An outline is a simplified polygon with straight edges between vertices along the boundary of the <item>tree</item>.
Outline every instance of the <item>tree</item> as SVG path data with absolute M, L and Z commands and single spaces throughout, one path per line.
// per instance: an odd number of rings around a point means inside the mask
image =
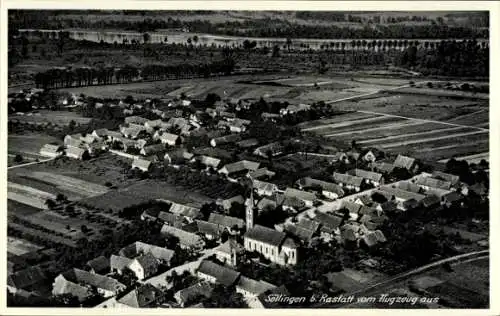
M 58 193 L 56 197 L 56 201 L 58 202 L 62 202 L 67 201 L 67 197 L 64 194 Z
M 205 307 L 226 308 L 248 308 L 248 306 L 244 299 L 243 295 L 237 292 L 233 286 L 226 287 L 220 284 L 216 284 L 212 293 L 210 297 L 202 300 Z
M 280 55 L 280 50 L 279 46 L 275 45 L 274 44 L 272 51 L 272 57 L 279 57 Z
M 45 201 L 45 205 L 50 209 L 56 208 L 55 207 L 57 204 L 54 200 L 50 199 L 48 199 Z
M 19 163 L 23 162 L 23 158 L 20 154 L 16 154 L 14 158 L 14 162 Z
M 76 122 L 73 120 L 71 120 L 68 125 L 68 127 L 71 132 L 74 131 L 74 130 L 76 126 Z

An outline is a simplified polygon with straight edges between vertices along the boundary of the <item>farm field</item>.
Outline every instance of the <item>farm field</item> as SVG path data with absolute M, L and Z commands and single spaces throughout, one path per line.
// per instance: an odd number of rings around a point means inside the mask
M 11 215 L 19 215 L 26 216 L 38 213 L 38 212 L 42 211 L 41 209 L 37 208 L 9 199 L 7 201 L 7 214 L 10 218 Z
M 8 237 L 7 246 L 7 252 L 9 253 L 17 256 L 21 256 L 31 252 L 34 252 L 44 248 L 43 246 L 37 245 L 29 241 L 23 239 L 12 237 Z
M 360 145 L 366 147 L 374 147 L 398 154 L 405 154 L 429 161 L 435 161 L 447 158 L 483 153 L 488 151 L 489 143 L 489 134 L 487 129 L 474 126 L 467 126 L 452 122 L 442 122 L 437 121 L 407 118 L 372 112 L 359 112 L 359 116 L 353 113 L 342 114 L 328 119 L 319 120 L 312 123 L 301 125 L 303 131 L 313 132 L 331 139 L 339 139 L 348 142 L 354 140 Z M 469 158 L 474 160 L 474 156 Z M 345 115 L 346 119 L 342 120 Z
M 39 238 L 47 240 L 56 243 L 66 245 L 72 247 L 76 247 L 76 243 L 74 240 L 57 236 L 52 233 L 48 233 L 43 231 L 39 229 L 30 228 L 23 225 L 18 224 L 10 222 L 8 224 L 8 228 L 17 232 L 33 236 L 38 236 Z
M 8 139 L 8 150 L 9 154 L 14 155 L 19 154 L 27 159 L 32 158 L 34 159 L 39 158 L 44 158 L 38 153 L 43 145 L 49 143 L 54 143 L 63 144 L 60 140 L 54 137 L 42 134 L 30 133 L 28 134 L 9 134 Z
M 478 163 L 483 159 L 487 161 L 489 161 L 489 152 L 481 152 L 489 149 L 489 143 L 484 145 L 477 148 L 477 151 L 481 151 L 480 153 L 471 155 L 455 157 L 455 159 L 460 160 L 464 160 L 468 162 L 469 163 Z M 439 161 L 441 162 L 445 162 L 448 160 L 442 160 L 444 161 Z
M 472 126 L 476 126 L 488 128 L 488 126 L 483 125 L 488 124 L 489 120 L 489 113 L 488 109 L 482 109 L 484 110 L 479 110 L 479 111 L 457 117 L 449 120 L 448 122 L 452 123 Z
M 87 124 L 92 119 L 83 117 L 79 113 L 68 111 L 57 111 L 41 110 L 34 113 L 30 113 L 22 115 L 15 114 L 9 115 L 9 120 L 16 120 L 20 122 L 31 123 L 49 123 L 55 125 L 63 126 L 67 126 L 71 121 L 75 121 L 78 124 Z
M 18 202 L 24 204 L 37 208 L 42 209 L 46 209 L 45 201 L 48 199 L 55 199 L 56 195 L 43 191 L 35 189 L 31 187 L 26 186 L 11 182 L 8 182 L 8 199 L 10 199 Z

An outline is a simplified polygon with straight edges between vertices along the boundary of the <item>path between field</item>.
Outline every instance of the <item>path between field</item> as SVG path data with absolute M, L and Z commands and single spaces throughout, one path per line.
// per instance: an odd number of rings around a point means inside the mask
M 490 142 L 489 141 L 487 138 L 487 140 L 470 142 L 463 143 L 459 144 L 455 144 L 437 147 L 429 148 L 424 148 L 418 150 L 421 152 L 426 152 L 439 150 L 448 149 L 459 147 L 469 146 L 481 144 Z
M 50 161 L 55 159 L 57 158 L 48 158 L 50 159 L 42 160 L 41 160 L 37 162 L 32 162 L 24 164 L 12 166 L 11 166 L 6 169 L 12 169 L 26 166 L 38 164 Z
M 467 117 L 483 112 L 487 110 L 485 109 L 484 109 L 471 113 L 459 116 L 456 117 L 449 120 L 447 121 L 450 122 L 451 122 L 462 119 L 466 117 Z
M 370 114 L 383 115 L 387 116 L 400 118 L 414 120 L 423 122 L 436 123 L 452 126 L 462 127 L 466 127 L 483 131 L 488 132 L 489 132 L 489 129 L 477 127 L 478 126 L 471 126 L 465 125 L 446 122 L 433 120 L 425 119 L 421 119 L 391 114 L 377 112 L 360 110 L 358 112 Z
M 330 128 L 334 128 L 347 127 L 351 125 L 359 125 L 359 123 L 364 123 L 376 121 L 381 120 L 386 118 L 382 116 L 375 116 L 377 117 L 372 117 L 364 118 L 356 120 L 352 120 L 324 125 L 322 125 L 306 128 L 301 130 L 306 132 L 321 129 Z
M 469 132 L 442 136 L 420 139 L 405 141 L 398 142 L 380 145 L 380 147 L 385 149 L 394 147 L 410 145 L 424 143 L 432 141 L 458 137 L 467 136 L 478 134 L 485 133 L 485 131 L 476 131 L 472 132 Z
M 358 95 L 347 97 L 335 100 L 330 101 L 326 101 L 325 104 L 331 104 L 343 101 L 354 99 L 367 96 L 374 95 L 378 93 L 383 90 L 384 91 L 388 91 L 406 88 L 412 86 L 408 84 L 405 85 L 399 86 L 391 88 L 382 89 L 371 92 L 366 93 Z M 416 85 L 414 86 L 419 85 L 425 83 L 423 82 L 419 82 L 414 84 Z
M 403 134 L 390 136 L 382 138 L 378 138 L 361 141 L 357 143 L 364 144 L 368 144 L 381 141 L 388 141 L 392 140 L 411 136 L 425 135 L 446 131 L 451 131 L 455 130 L 462 129 L 462 127 L 450 127 L 450 128 L 434 130 L 427 131 L 415 133 Z

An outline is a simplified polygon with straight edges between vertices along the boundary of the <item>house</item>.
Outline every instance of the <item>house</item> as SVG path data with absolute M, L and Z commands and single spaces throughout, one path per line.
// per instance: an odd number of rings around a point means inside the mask
M 399 189 L 415 193 L 422 193 L 423 190 L 422 190 L 421 186 L 409 181 L 402 181 L 398 182 L 397 186 Z
M 241 229 L 246 226 L 245 225 L 245 221 L 242 219 L 215 213 L 211 213 L 209 217 L 208 222 L 216 224 L 228 230 L 229 232 L 235 226 Z
M 438 171 L 434 171 L 432 174 L 432 177 L 436 179 L 439 179 L 445 181 L 450 182 L 452 186 L 453 186 L 457 185 L 460 181 L 460 180 L 459 176 L 451 174 Z
M 14 294 L 25 291 L 31 293 L 37 293 L 49 284 L 50 280 L 48 274 L 41 267 L 37 266 L 33 266 L 13 273 L 7 276 L 7 289 L 10 293 Z
M 385 183 L 384 182 L 383 175 L 380 173 L 378 173 L 356 168 L 352 170 L 347 172 L 347 174 L 353 175 L 364 179 L 366 183 L 370 183 L 374 185 L 374 186 L 378 186 Z
M 117 300 L 117 307 L 144 308 L 148 308 L 157 307 L 159 303 L 163 301 L 164 297 L 164 293 L 152 285 L 146 283 L 135 289 L 130 292 L 124 296 Z
M 215 158 L 203 155 L 199 155 L 201 156 L 197 156 L 191 160 L 194 162 L 198 162 L 203 165 L 207 168 L 212 168 L 217 169 L 221 161 L 220 159 Z
M 273 121 L 274 122 L 281 117 L 279 114 L 264 112 L 261 115 L 261 117 L 264 121 L 269 120 Z
M 66 156 L 70 158 L 81 160 L 85 160 L 90 158 L 90 155 L 88 150 L 83 148 L 68 146 L 66 149 Z
M 432 188 L 435 188 L 443 190 L 450 190 L 451 186 L 451 182 L 446 181 L 430 177 L 419 177 L 416 182 L 416 184 L 422 187 L 423 189 L 428 190 Z
M 158 120 L 150 120 L 144 123 L 145 128 L 150 132 L 154 130 L 158 130 L 163 131 L 168 129 L 169 127 L 169 125 L 165 122 L 160 119 L 156 119 Z
M 288 187 L 285 191 L 284 193 L 285 197 L 285 199 L 290 198 L 295 198 L 300 200 L 304 202 L 307 207 L 312 207 L 317 198 L 315 193 L 308 192 Z
M 129 116 L 124 118 L 126 119 L 124 120 L 126 124 L 136 125 L 139 126 L 143 126 L 146 122 L 147 124 L 148 120 L 139 116 Z
M 189 287 L 178 291 L 174 294 L 174 298 L 181 307 L 185 307 L 189 305 L 197 300 L 201 297 L 208 298 L 210 297 L 213 291 L 213 286 L 210 282 L 203 281 L 193 285 Z
M 460 205 L 463 199 L 463 196 L 459 193 L 455 191 L 451 191 L 451 192 L 441 197 L 441 204 L 444 206 L 449 207 L 456 206 Z
M 151 276 L 157 273 L 158 269 L 158 261 L 150 254 L 144 254 L 146 255 L 141 255 L 132 259 L 123 256 L 111 255 L 110 261 L 111 271 L 116 273 L 121 274 L 127 269 L 133 272 L 136 276 L 138 280 L 142 280 Z
M 283 230 L 291 235 L 296 237 L 306 244 L 309 244 L 314 236 L 318 231 L 320 224 L 317 222 L 304 218 L 302 218 L 298 223 L 294 224 L 290 223 L 286 223 Z
M 235 118 L 231 120 L 228 125 L 230 132 L 237 133 L 241 133 L 245 131 L 246 131 L 247 127 L 251 122 L 247 120 L 244 120 Z
M 287 290 L 285 286 L 281 285 L 281 286 L 268 290 L 258 295 L 256 300 L 249 302 L 250 307 L 255 308 L 283 308 L 283 304 L 287 304 L 279 301 L 281 300 L 275 300 L 269 298 L 289 297 L 290 295 L 289 291 Z
M 488 190 L 484 184 L 482 183 L 476 183 L 468 187 L 468 192 L 471 192 L 478 196 L 482 198 L 484 198 L 488 196 Z
M 105 140 L 109 140 L 109 138 L 108 136 L 110 131 L 107 129 L 105 128 L 101 128 L 103 129 L 97 129 L 93 131 L 91 135 L 97 138 L 98 139 Z
M 238 272 L 229 268 L 217 264 L 211 261 L 203 260 L 196 271 L 199 278 L 212 283 L 217 283 L 221 284 L 225 286 L 230 286 L 235 285 L 241 274 Z
M 408 210 L 416 208 L 420 205 L 419 201 L 418 201 L 414 199 L 410 199 L 408 200 L 407 200 L 402 203 L 402 207 L 404 210 Z
M 343 152 L 339 151 L 338 150 L 331 158 L 331 162 L 339 162 L 339 161 L 347 164 L 348 162 L 349 164 L 349 158 L 347 154 Z
M 342 187 L 345 188 L 349 189 L 354 190 L 357 192 L 359 192 L 364 179 L 360 177 L 351 175 L 334 172 L 333 175 L 333 180 Z
M 137 158 L 133 160 L 132 165 L 132 169 L 134 169 L 136 168 L 140 170 L 145 172 L 149 171 L 152 166 L 152 162 L 149 160 L 144 159 L 140 158 Z
M 384 174 L 389 174 L 393 171 L 395 166 L 393 164 L 384 162 L 375 162 L 371 164 L 371 167 L 375 170 L 380 172 Z
M 52 294 L 55 295 L 72 294 L 78 297 L 80 301 L 83 301 L 91 295 L 91 287 L 96 288 L 98 292 L 104 297 L 109 297 L 114 296 L 126 289 L 125 285 L 112 278 L 74 268 L 67 271 L 57 276 L 54 281 Z M 84 293 L 86 288 L 88 293 Z
M 179 144 L 180 144 L 181 140 L 180 136 L 173 134 L 165 132 L 158 132 L 152 137 L 155 139 L 159 139 L 163 145 L 164 144 L 165 144 L 169 146 L 175 146 Z
M 339 185 L 332 183 L 307 177 L 306 177 L 297 181 L 299 188 L 304 190 L 309 189 L 319 188 L 322 194 L 328 198 L 334 200 L 341 197 L 345 194 L 341 187 Z
M 375 231 L 369 232 L 361 237 L 360 244 L 365 246 L 369 248 L 371 248 L 381 243 L 383 243 L 387 241 L 387 240 L 383 233 L 379 230 Z
M 342 204 L 342 209 L 348 210 L 351 215 L 352 216 L 357 215 L 363 206 L 358 203 L 347 201 L 343 201 Z
M 139 138 L 140 134 L 147 131 L 146 130 L 143 126 L 130 125 L 132 126 L 122 126 L 120 127 L 120 131 L 124 137 L 132 139 L 136 139 Z
M 126 257 L 131 259 L 136 258 L 148 254 L 154 257 L 158 262 L 158 263 L 166 265 L 170 265 L 171 261 L 175 254 L 175 251 L 162 247 L 160 247 L 137 241 L 121 249 L 118 254 L 121 256 Z
M 228 135 L 219 137 L 213 138 L 210 140 L 210 145 L 214 147 L 226 144 L 230 144 L 235 143 L 241 139 L 241 136 L 238 134 L 232 134 Z
M 248 139 L 242 140 L 236 143 L 237 146 L 242 149 L 247 149 L 258 146 L 259 142 L 258 140 L 254 138 L 252 138 Z
M 297 247 L 294 242 L 283 233 L 260 225 L 255 225 L 244 234 L 244 246 L 247 251 L 256 251 L 272 262 L 282 265 L 295 265 L 297 262 Z
M 169 210 L 170 213 L 176 214 L 181 216 L 189 222 L 193 222 L 197 219 L 202 218 L 202 215 L 200 209 L 198 208 L 187 205 L 176 203 L 171 203 Z
M 376 161 L 376 157 L 374 153 L 370 150 L 364 154 L 362 159 L 365 161 L 370 162 L 374 162 Z
M 168 212 L 167 212 L 162 211 L 158 212 L 157 220 L 163 223 L 174 227 L 181 228 L 184 224 L 184 217 L 181 215 Z
M 236 292 L 242 294 L 247 300 L 250 299 L 255 298 L 259 295 L 269 290 L 276 288 L 276 286 L 270 283 L 260 280 L 258 281 L 241 275 L 236 285 Z
M 389 200 L 393 200 L 398 204 L 398 209 L 402 210 L 406 210 L 405 206 L 403 203 L 407 201 L 412 199 L 419 202 L 425 198 L 425 195 L 420 194 L 402 190 L 398 188 L 394 188 L 390 186 L 383 186 L 374 192 L 380 193 L 385 196 Z
M 62 146 L 58 145 L 50 144 L 46 144 L 42 146 L 39 152 L 42 156 L 53 158 L 59 157 L 63 154 L 63 150 Z
M 246 160 L 242 160 L 234 163 L 228 164 L 227 164 L 222 168 L 219 171 L 219 173 L 223 174 L 229 177 L 235 177 L 245 175 L 250 171 L 253 171 L 257 170 L 261 163 Z
M 296 104 L 291 104 L 284 108 L 280 109 L 280 113 L 282 116 L 285 115 L 295 113 L 301 111 L 309 110 L 311 107 L 311 105 L 306 104 L 302 104 L 294 105 Z
M 355 201 L 353 202 L 360 205 L 364 205 L 369 206 L 373 204 L 374 203 L 369 196 L 364 195 L 357 197 Z
M 228 265 L 235 266 L 238 264 L 240 256 L 245 252 L 244 247 L 231 238 L 230 237 L 227 241 L 215 249 L 215 255 L 218 260 Z
M 67 135 L 64 138 L 64 145 L 67 146 L 69 145 L 77 147 L 79 146 L 75 146 L 75 143 L 79 143 L 78 144 L 82 143 L 81 137 L 82 139 L 82 134 L 78 133 L 79 134 Z
M 110 271 L 110 260 L 104 256 L 100 256 L 98 257 L 88 261 L 86 265 L 91 273 L 99 274 L 104 275 L 109 273 Z
M 284 147 L 281 143 L 277 142 L 275 142 L 256 148 L 252 154 L 266 158 L 270 158 L 267 156 L 269 155 L 272 157 L 282 154 L 284 151 Z
M 354 150 L 351 150 L 347 152 L 346 153 L 348 157 L 354 161 L 358 161 L 361 155 L 359 152 L 353 149 Z
M 223 207 L 224 210 L 227 211 L 231 208 L 233 202 L 234 203 L 238 203 L 243 204 L 245 203 L 245 199 L 241 195 L 237 195 L 230 198 L 222 199 L 218 199 L 216 200 L 216 204 Z
M 253 179 L 270 179 L 274 177 L 276 173 L 267 169 L 268 168 L 261 168 L 254 171 L 251 171 L 247 174 Z
M 184 230 L 167 225 L 163 225 L 161 229 L 161 235 L 169 235 L 177 237 L 179 240 L 180 247 L 186 249 L 201 250 L 205 247 L 205 243 L 202 238 L 198 235 L 194 233 L 188 232 Z
M 435 207 L 440 205 L 440 201 L 441 201 L 439 197 L 435 195 L 428 195 L 423 199 L 420 201 L 421 205 L 425 208 Z
M 98 137 L 96 137 L 91 134 L 85 134 L 85 136 L 82 135 L 80 138 L 81 141 L 87 144 L 91 144 L 98 141 Z
M 402 168 L 406 169 L 411 172 L 416 172 L 418 167 L 416 166 L 416 162 L 414 158 L 401 155 L 398 155 L 396 159 L 393 164 L 394 166 L 395 167 Z
M 155 144 L 147 146 L 145 146 L 140 150 L 140 154 L 144 156 L 148 156 L 159 153 L 163 152 L 165 150 L 165 146 L 162 142 L 162 144 Z
M 283 201 L 280 203 L 277 202 L 275 196 L 274 196 L 271 198 L 265 197 L 258 202 L 257 205 L 257 209 L 260 211 L 264 210 L 267 208 L 275 209 L 279 204 L 280 206 Z
M 165 153 L 164 157 L 164 161 L 170 164 L 174 165 L 178 165 L 186 163 L 192 159 L 194 155 L 190 153 L 183 149 L 179 149 L 177 150 Z
M 259 196 L 271 196 L 276 192 L 278 191 L 278 187 L 275 184 L 263 181 L 257 180 L 253 180 L 253 188 Z
M 209 240 L 217 240 L 220 238 L 221 234 L 222 233 L 221 228 L 218 224 L 205 221 L 201 220 L 196 220 L 196 221 L 198 232 L 204 236 Z
M 282 208 L 287 211 L 291 211 L 295 213 L 300 212 L 306 209 L 307 207 L 306 203 L 301 199 L 294 196 L 284 196 L 283 194 L 283 200 L 281 204 Z
M 160 212 L 160 210 L 156 208 L 147 208 L 141 215 L 141 220 L 155 221 L 158 220 L 158 216 Z

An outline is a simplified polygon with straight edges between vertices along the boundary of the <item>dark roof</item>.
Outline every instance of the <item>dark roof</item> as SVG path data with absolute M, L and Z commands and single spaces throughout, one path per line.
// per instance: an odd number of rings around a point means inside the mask
M 179 228 L 182 226 L 183 222 L 183 218 L 179 214 L 175 214 L 167 212 L 161 211 L 158 215 L 158 219 L 167 224 L 171 226 L 173 226 Z
M 221 232 L 220 226 L 217 224 L 205 221 L 200 220 L 196 220 L 197 227 L 199 232 L 203 234 L 208 234 L 212 235 L 219 236 Z
M 139 264 L 143 267 L 145 274 L 149 275 L 150 274 L 155 271 L 156 271 L 159 264 L 155 257 L 150 253 L 146 253 L 146 254 L 135 258 Z
M 434 195 L 427 195 L 421 202 L 424 207 L 429 207 L 440 203 L 440 200 L 438 196 Z
M 331 215 L 324 213 L 320 212 L 316 212 L 316 215 L 314 219 L 316 221 L 322 225 L 322 227 L 326 228 L 326 231 L 331 232 L 339 227 L 342 223 L 342 218 L 338 216 Z
M 483 183 L 475 183 L 475 184 L 469 187 L 469 190 L 473 192 L 478 195 L 483 195 L 487 194 L 487 190 L 488 191 L 486 187 Z
M 334 172 L 333 177 L 334 181 L 338 183 L 341 183 L 354 186 L 359 187 L 363 181 L 363 178 L 351 175 Z
M 244 247 L 237 242 L 233 239 L 228 239 L 227 241 L 218 247 L 217 246 L 217 251 L 226 253 L 227 254 L 231 254 L 233 250 L 237 252 L 235 253 L 240 253 L 244 251 Z
M 271 300 L 267 299 L 271 296 L 274 296 L 279 297 L 279 295 L 289 296 L 290 294 L 289 292 L 284 285 L 281 285 L 281 286 L 271 289 L 259 295 L 258 296 L 258 300 L 261 302 L 264 307 L 269 308 L 276 308 L 280 307 L 280 305 L 279 301 Z
M 315 232 L 315 231 L 307 229 L 304 228 L 293 224 L 286 224 L 284 228 L 285 231 L 291 235 L 295 236 L 301 240 L 305 242 L 309 242 L 312 238 Z
M 362 205 L 352 202 L 347 201 L 343 201 L 342 206 L 342 208 L 349 210 L 350 213 L 358 213 L 360 210 L 362 206 Z
M 326 191 L 330 192 L 335 193 L 340 197 L 344 196 L 344 192 L 340 186 L 334 183 L 324 181 L 315 179 L 308 177 L 306 177 L 299 180 L 298 181 L 299 185 L 305 188 L 309 187 L 318 186 L 323 190 Z
M 275 246 L 280 246 L 286 236 L 283 232 L 276 231 L 276 230 L 259 225 L 255 225 L 254 227 L 249 230 L 245 233 L 244 237 L 258 241 Z
M 199 296 L 203 296 L 207 298 L 212 294 L 213 288 L 211 284 L 207 282 L 202 281 L 184 289 L 178 291 L 178 292 L 174 294 L 179 297 L 180 301 L 185 302 L 183 303 L 188 302 L 193 300 L 199 297 Z
M 231 228 L 234 226 L 243 227 L 245 226 L 245 221 L 242 219 L 238 218 L 215 213 L 211 213 L 209 217 L 208 222 L 209 222 L 220 225 L 224 227 Z
M 110 260 L 107 258 L 103 256 L 99 256 L 99 257 L 92 259 L 87 262 L 87 266 L 88 266 L 93 269 L 96 273 L 105 272 L 109 270 L 110 268 Z
M 217 282 L 222 284 L 226 286 L 232 286 L 240 276 L 240 273 L 236 271 L 207 260 L 203 260 L 198 267 L 197 272 L 205 274 L 214 277 L 217 281 Z
M 315 231 L 318 229 L 319 225 L 317 222 L 306 218 L 301 218 L 297 224 L 297 226 L 310 230 Z
M 361 169 L 354 169 L 350 171 L 348 171 L 348 174 L 354 175 L 362 178 L 377 182 L 380 182 L 383 176 L 382 174 L 365 170 Z
M 47 277 L 44 271 L 38 266 L 33 266 L 35 267 L 30 267 L 26 269 L 18 271 L 8 276 L 7 284 L 18 289 L 24 289 L 41 282 L 46 281 Z
M 132 307 L 137 308 L 149 307 L 152 303 L 156 302 L 159 298 L 163 296 L 162 291 L 150 284 L 145 284 L 130 292 L 118 300 L 119 303 Z
M 122 256 L 130 258 L 134 258 L 143 254 L 150 254 L 156 259 L 169 262 L 174 255 L 175 251 L 166 248 L 148 244 L 138 241 L 125 247 L 120 250 L 119 253 Z
M 62 276 L 68 281 L 77 284 L 82 284 L 94 286 L 100 289 L 103 289 L 111 291 L 116 291 L 119 289 L 124 289 L 125 285 L 112 278 L 82 270 L 74 268 L 63 273 Z
M 244 276 L 241 276 L 237 285 L 235 286 L 255 295 L 259 295 L 267 291 L 276 287 L 275 285 L 262 281 L 258 281 L 248 278 Z
M 451 174 L 438 171 L 434 171 L 432 175 L 433 178 L 441 179 L 446 181 L 451 182 L 452 185 L 454 185 L 459 182 L 459 176 Z
M 444 201 L 451 202 L 455 202 L 461 200 L 463 198 L 462 195 L 455 191 L 453 191 L 447 194 L 442 197 Z
M 429 177 L 421 177 L 417 179 L 416 184 L 421 185 L 445 190 L 449 190 L 452 184 L 448 181 L 444 181 L 442 180 Z

